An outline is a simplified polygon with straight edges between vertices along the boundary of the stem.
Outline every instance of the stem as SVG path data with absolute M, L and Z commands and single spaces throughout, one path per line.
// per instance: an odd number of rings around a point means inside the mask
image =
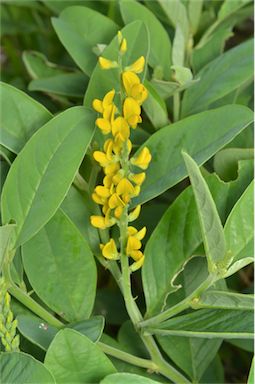
M 196 299 L 206 290 L 213 284 L 216 279 L 216 275 L 212 274 L 208 276 L 208 277 L 201 285 L 188 296 L 183 300 L 174 306 L 163 312 L 153 317 L 139 323 L 139 327 L 143 327 L 142 328 L 150 326 L 154 326 L 178 314 L 188 308 L 193 306 L 192 300 Z
M 60 320 L 57 319 L 39 304 L 23 291 L 15 285 L 12 285 L 8 290 L 11 295 L 33 312 L 49 324 L 55 327 L 60 328 L 64 325 L 63 324 Z
M 78 171 L 75 176 L 75 178 L 73 182 L 73 183 L 80 191 L 85 192 L 89 192 L 89 189 L 88 184 L 80 174 Z
M 155 363 L 150 360 L 149 360 L 134 356 L 121 350 L 117 349 L 106 344 L 98 341 L 97 345 L 101 348 L 103 352 L 111 356 L 126 362 L 142 368 L 149 369 L 153 371 L 158 371 L 158 367 Z
M 23 290 L 16 286 L 12 279 L 10 272 L 10 264 L 7 264 L 3 266 L 3 274 L 6 282 L 9 286 L 8 290 L 11 295 L 33 312 L 49 324 L 55 327 L 60 328 L 64 325 L 63 324 L 60 320 L 57 319 L 44 308 L 34 300 L 25 292 Z
M 175 92 L 173 95 L 173 121 L 175 122 L 179 120 L 180 108 L 180 94 L 179 92 Z

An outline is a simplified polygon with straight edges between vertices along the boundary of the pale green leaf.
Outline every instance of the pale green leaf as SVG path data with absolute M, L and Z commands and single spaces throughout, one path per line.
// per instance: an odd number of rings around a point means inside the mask
M 252 363 L 249 374 L 248 379 L 248 380 L 247 384 L 253 384 L 254 382 L 254 356 L 252 362 Z
M 226 148 L 218 152 L 217 152 L 214 158 L 214 168 L 215 172 L 219 175 L 222 180 L 227 181 L 235 179 L 237 177 L 238 163 L 239 160 L 254 159 L 254 150 L 249 148 Z
M 161 128 L 169 124 L 168 113 L 167 108 L 165 102 L 159 95 L 151 83 L 147 81 L 145 81 L 145 85 L 148 91 L 149 92 L 148 97 L 143 104 L 143 108 L 151 122 L 153 126 L 157 129 Z
M 127 373 L 117 373 L 105 377 L 101 382 L 100 380 L 100 384 L 148 384 L 157 384 L 158 382 L 145 377 L 140 376 L 135 374 Z
M 217 15 L 219 20 L 222 19 L 224 19 L 232 13 L 236 12 L 239 9 L 243 7 L 252 2 L 251 0 L 225 0 L 222 5 Z
M 226 248 L 223 227 L 213 199 L 208 186 L 201 173 L 197 164 L 187 153 L 183 152 L 184 159 L 195 197 L 199 218 L 205 251 L 208 262 L 208 269 L 212 272 L 224 265 L 225 259 L 224 259 Z
M 161 0 L 157 0 L 171 24 L 176 28 L 178 23 L 179 24 L 184 36 L 186 42 L 188 40 L 189 32 L 189 23 L 186 8 L 182 2 L 181 0 L 173 0 L 169 1 Z
M 90 341 L 86 336 L 82 335 L 75 331 L 70 329 L 66 329 L 58 332 L 50 346 L 46 354 L 45 363 L 46 367 L 49 368 L 54 375 L 57 384 L 69 383 L 76 384 L 76 383 L 85 384 L 97 383 L 107 375 L 117 372 L 110 361 L 104 354 L 97 345 Z
M 173 42 L 172 57 L 172 61 L 175 67 L 176 66 L 184 66 L 185 58 L 185 38 L 183 34 L 183 32 L 179 24 L 178 23 L 175 30 L 175 34 Z
M 240 311 L 245 310 L 253 310 L 254 306 L 254 297 L 253 295 L 228 292 L 213 290 L 207 290 L 199 297 L 199 301 L 195 305 L 196 308 L 212 308 L 240 310 Z
M 203 4 L 203 0 L 189 0 L 188 5 L 188 16 L 192 32 L 193 36 L 196 33 L 198 28 L 202 12 Z
M 31 238 L 52 217 L 63 200 L 73 180 L 92 137 L 93 136 L 95 115 L 92 111 L 82 107 L 74 107 L 63 112 L 56 116 L 40 129 L 29 141 L 23 150 L 15 160 L 7 177 L 3 190 L 1 203 L 2 205 L 2 214 L 3 222 L 6 223 L 11 219 L 15 220 L 17 224 L 16 236 L 17 240 L 16 246 L 20 245 Z
M 0 271 L 1 271 L 3 263 L 5 262 L 6 258 L 8 258 L 8 252 L 10 245 L 11 240 L 13 236 L 16 225 L 14 224 L 6 224 L 8 225 L 0 226 Z

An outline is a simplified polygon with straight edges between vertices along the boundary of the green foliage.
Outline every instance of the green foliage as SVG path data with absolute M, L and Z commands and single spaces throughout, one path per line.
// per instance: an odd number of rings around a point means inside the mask
M 253 314 L 254 304 L 252 268 L 254 249 L 254 207 L 252 111 L 253 99 L 253 44 L 251 24 L 252 0 L 229 0 L 211 1 L 195 0 L 45 1 L 2 0 L 1 5 L 1 53 L 2 79 L 0 86 L 1 120 L 0 148 L 1 188 L 0 277 L 8 293 L 2 301 L 0 323 L 17 329 L 20 345 L 17 352 L 10 352 L 0 343 L 0 381 L 4 383 L 58 384 L 67 383 L 96 384 L 215 383 L 252 383 L 254 379 L 253 344 Z M 129 173 L 145 172 L 145 179 L 130 203 L 126 203 L 117 225 L 103 229 L 91 225 L 91 216 L 100 215 L 102 211 L 91 195 L 104 178 L 103 172 L 94 156 L 95 151 L 107 151 L 107 160 L 119 163 L 127 178 L 132 177 Z M 117 111 L 110 121 L 123 113 L 123 96 L 136 100 L 145 95 L 145 100 L 139 103 L 141 119 L 136 129 L 130 128 L 131 159 L 149 151 L 151 159 L 142 170 L 127 161 L 125 151 L 117 153 L 102 147 L 110 135 L 103 135 L 94 125 L 100 114 L 92 111 L 93 99 L 101 99 L 114 88 Z M 145 68 L 131 69 L 136 80 L 127 92 L 122 78 L 123 72 L 143 55 Z M 132 239 L 136 257 L 145 254 L 141 272 L 133 272 L 128 254 Z M 141 214 L 135 223 L 128 223 L 127 213 L 143 203 Z M 127 236 L 127 226 L 148 229 L 140 247 L 141 232 Z M 107 258 L 102 250 L 111 240 L 117 246 Z M 98 57 L 113 61 L 113 69 L 102 69 Z M 117 191 L 118 182 L 111 180 L 110 195 Z M 103 205 L 106 212 L 110 201 L 107 197 Z M 108 118 L 105 100 L 103 117 Z M 112 253 L 120 259 L 111 260 Z

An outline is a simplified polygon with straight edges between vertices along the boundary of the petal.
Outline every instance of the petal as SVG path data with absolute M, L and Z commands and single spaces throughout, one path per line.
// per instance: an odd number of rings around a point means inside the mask
M 133 211 L 129 213 L 128 218 L 129 222 L 131 222 L 137 219 L 139 216 L 141 209 L 141 205 L 138 205 Z
M 119 258 L 119 257 L 116 245 L 114 240 L 112 239 L 110 239 L 110 241 L 104 245 L 102 249 L 102 253 L 104 257 L 111 260 L 115 260 Z
M 109 121 L 103 118 L 99 118 L 97 119 L 96 120 L 96 124 L 100 130 L 101 130 L 103 134 L 107 134 L 111 132 L 111 125 Z
M 98 99 L 94 99 L 92 103 L 92 107 L 95 108 L 93 109 L 100 113 L 103 113 L 103 108 L 102 101 Z
M 135 235 L 137 239 L 141 240 L 145 237 L 146 233 L 146 227 L 144 227 L 139 231 L 138 231 L 136 235 Z
M 102 102 L 103 108 L 105 108 L 110 105 L 112 104 L 115 94 L 115 90 L 113 89 L 107 93 L 104 97 Z
M 101 216 L 97 216 L 93 215 L 90 218 L 90 219 L 92 226 L 97 227 L 95 228 L 105 229 L 106 227 L 105 222 L 105 218 Z
M 137 166 L 144 170 L 147 169 L 152 157 L 150 152 L 148 148 L 146 147 L 145 146 L 136 158 L 132 158 L 131 161 L 132 164 Z
M 136 73 L 141 73 L 144 69 L 145 61 L 144 56 L 142 56 L 133 63 L 129 66 L 124 69 L 127 70 L 132 71 Z
M 110 190 L 104 186 L 97 186 L 95 189 L 95 193 L 99 196 L 104 198 L 108 198 L 110 195 Z
M 124 118 L 127 119 L 131 116 L 136 115 L 140 115 L 141 111 L 141 109 L 139 105 L 136 100 L 131 97 L 127 97 L 124 101 L 123 108 Z
M 140 186 L 144 181 L 146 176 L 145 172 L 143 172 L 138 174 L 134 174 L 130 176 L 129 175 L 129 179 L 135 183 L 136 184 Z
M 128 238 L 127 245 L 126 249 L 127 255 L 130 255 L 132 251 L 137 250 L 139 250 L 140 249 L 142 245 L 141 241 L 134 236 L 129 236 Z
M 134 188 L 130 181 L 126 178 L 123 178 L 118 184 L 116 190 L 116 191 L 118 195 L 127 194 L 133 194 L 134 190 Z
M 144 263 L 144 258 L 145 260 L 144 254 L 139 260 L 135 262 L 130 266 L 130 270 L 133 272 L 134 272 L 139 269 L 141 268 Z
M 101 68 L 104 69 L 110 69 L 118 67 L 118 63 L 116 61 L 112 61 L 102 57 L 99 57 L 99 63 Z
M 138 76 L 134 73 L 130 71 L 125 71 L 127 72 L 123 72 L 122 77 L 122 81 L 127 95 L 130 96 L 131 96 L 133 86 L 136 85 L 140 84 L 140 80 Z

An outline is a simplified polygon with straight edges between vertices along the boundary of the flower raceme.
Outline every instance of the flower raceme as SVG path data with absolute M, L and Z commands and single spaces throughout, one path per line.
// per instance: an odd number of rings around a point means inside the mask
M 95 187 L 92 198 L 96 203 L 102 206 L 102 215 L 91 215 L 91 224 L 95 227 L 103 230 L 117 224 L 124 234 L 120 233 L 119 243 L 112 238 L 105 244 L 100 245 L 102 255 L 108 260 L 117 260 L 121 257 L 131 257 L 135 262 L 129 267 L 132 272 L 143 266 L 144 256 L 141 250 L 142 245 L 141 241 L 147 232 L 145 227 L 139 231 L 127 224 L 137 219 L 141 210 L 140 204 L 133 210 L 129 211 L 129 205 L 132 198 L 138 196 L 146 176 L 145 172 L 138 171 L 139 167 L 143 171 L 147 169 L 151 160 L 151 155 L 148 148 L 144 147 L 136 157 L 130 157 L 132 146 L 130 135 L 131 129 L 136 129 L 137 125 L 142 122 L 141 113 L 141 106 L 148 96 L 148 92 L 137 75 L 144 70 L 145 61 L 143 55 L 133 63 L 123 69 L 121 59 L 127 50 L 127 42 L 120 32 L 118 33 L 119 53 L 118 62 L 109 60 L 102 57 L 99 58 L 99 63 L 102 69 L 109 70 L 117 67 L 120 73 L 121 91 L 120 99 L 121 107 L 119 111 L 114 101 L 118 96 L 114 89 L 108 91 L 102 100 L 97 99 L 93 100 L 92 107 L 101 115 L 96 120 L 97 126 L 106 139 L 102 151 L 94 151 L 93 157 L 103 169 L 104 173 L 102 184 Z

